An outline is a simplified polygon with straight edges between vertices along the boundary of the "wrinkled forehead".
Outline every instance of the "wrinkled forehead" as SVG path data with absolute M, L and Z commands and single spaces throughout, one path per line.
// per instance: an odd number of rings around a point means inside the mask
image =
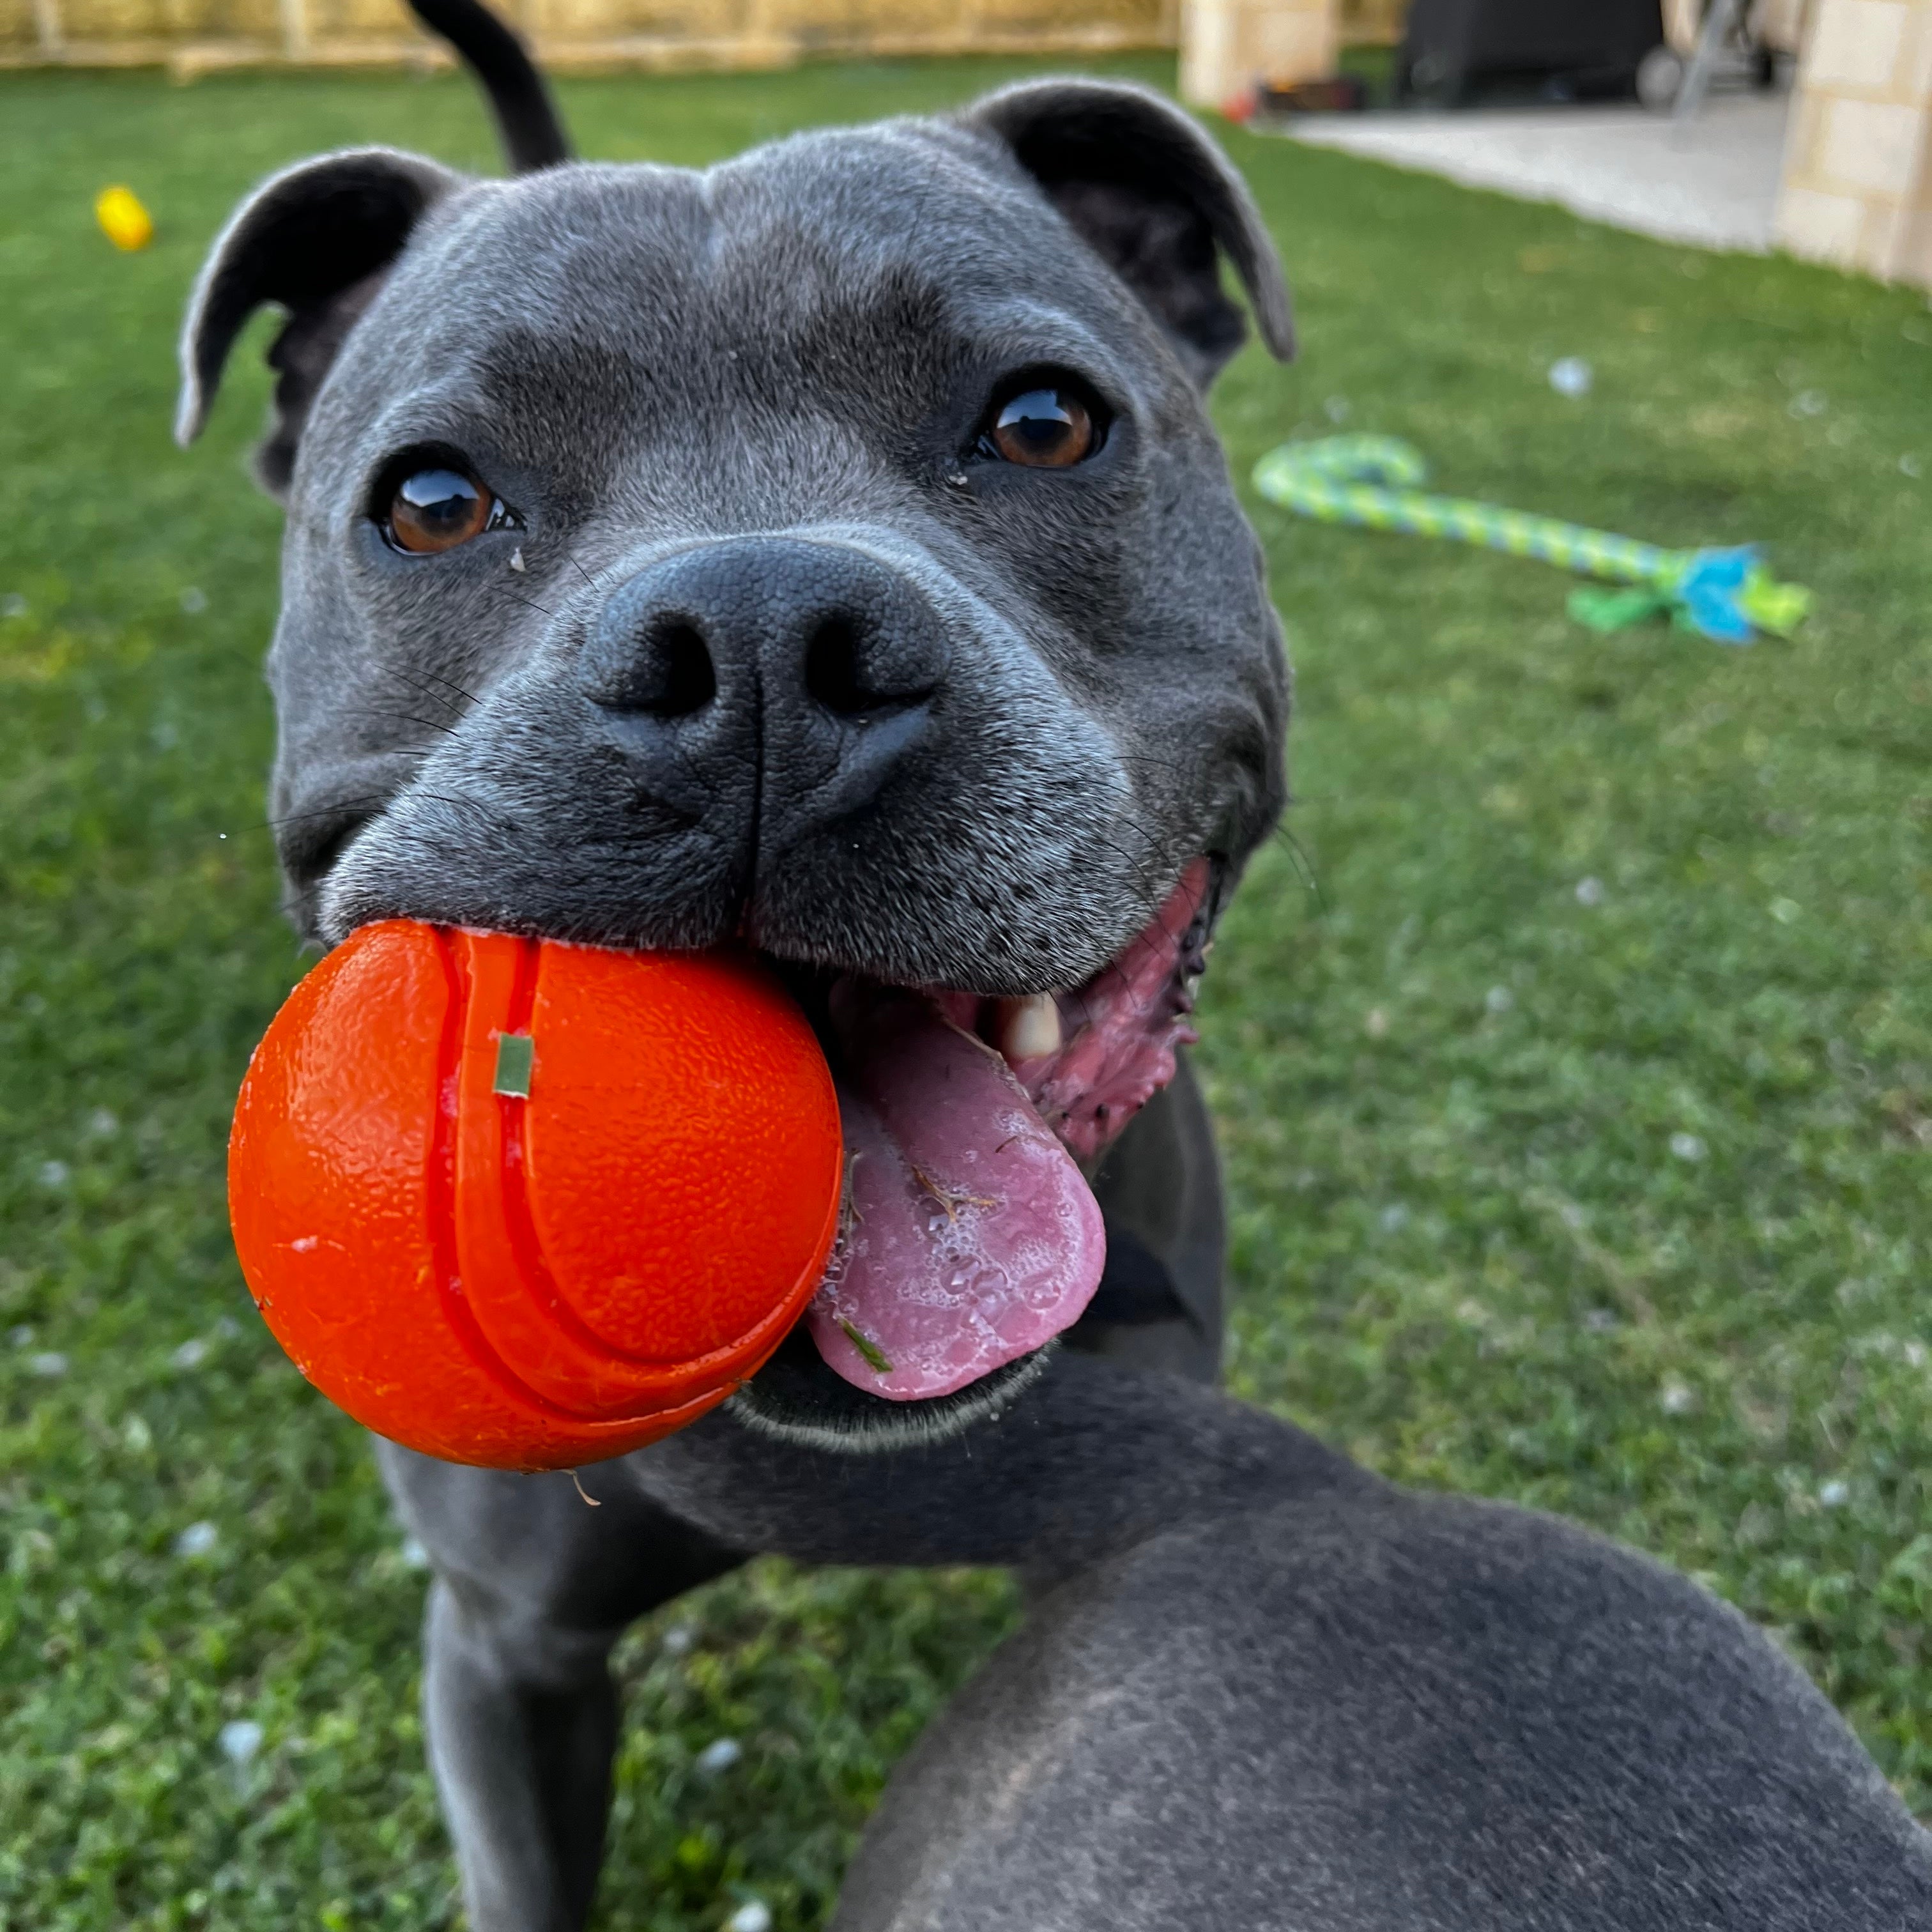
M 466 190 L 412 248 L 370 321 L 394 434 L 427 432 L 409 420 L 413 406 L 482 408 L 506 434 L 525 424 L 554 441 L 560 414 L 608 438 L 620 415 L 633 432 L 650 433 L 706 401 L 766 410 L 849 403 L 855 388 L 872 391 L 881 404 L 923 406 L 981 370 L 1049 364 L 1090 370 L 1144 346 L 1144 319 L 1024 176 L 974 136 L 930 123 L 806 135 L 762 148 L 704 173 L 652 166 L 576 166 Z

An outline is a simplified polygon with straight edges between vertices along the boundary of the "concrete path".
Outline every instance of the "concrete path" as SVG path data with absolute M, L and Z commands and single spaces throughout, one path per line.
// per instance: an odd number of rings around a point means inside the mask
M 1554 201 L 1580 214 L 1651 236 L 1713 248 L 1767 252 L 1782 159 L 1789 97 L 1778 94 L 1714 98 L 1686 128 L 1640 107 L 1616 106 L 1451 112 L 1394 112 L 1296 118 L 1280 128 L 1288 137 L 1346 151 L 1533 200 Z

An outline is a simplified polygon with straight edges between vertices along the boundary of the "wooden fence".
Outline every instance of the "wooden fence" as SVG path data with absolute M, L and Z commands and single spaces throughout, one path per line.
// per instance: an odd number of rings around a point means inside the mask
M 1029 52 L 1076 56 L 1132 48 L 1172 47 L 1178 41 L 1179 0 L 501 0 L 549 71 L 626 68 L 656 71 L 779 67 L 810 56 Z M 380 66 L 447 64 L 447 53 L 417 28 L 400 0 L 0 0 L 0 65 L 166 65 L 179 79 L 236 65 Z
M 813 56 L 1040 52 L 1072 57 L 1126 49 L 1175 47 L 1180 38 L 1182 0 L 500 0 L 550 71 L 625 68 L 660 71 L 778 67 Z M 400 0 L 0 0 L 0 67 L 163 65 L 182 80 L 229 67 L 265 66 L 447 66 L 447 52 L 418 29 Z M 1396 38 L 1406 0 L 1339 0 L 1343 39 L 1370 42 Z

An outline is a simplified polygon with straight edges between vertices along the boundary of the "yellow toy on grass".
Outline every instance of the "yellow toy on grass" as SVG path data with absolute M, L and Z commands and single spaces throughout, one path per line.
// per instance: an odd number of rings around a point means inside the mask
M 146 248 L 154 236 L 154 224 L 148 211 L 130 188 L 120 184 L 104 188 L 97 198 L 94 208 L 100 226 L 116 248 L 130 253 Z

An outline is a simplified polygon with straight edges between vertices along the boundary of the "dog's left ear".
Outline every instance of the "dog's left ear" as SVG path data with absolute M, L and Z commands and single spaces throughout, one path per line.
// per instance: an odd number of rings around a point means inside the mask
M 426 157 L 373 147 L 326 155 L 292 166 L 265 182 L 242 204 L 212 247 L 190 298 L 180 344 L 182 382 L 175 427 L 176 441 L 185 448 L 200 432 L 235 339 L 257 307 L 274 304 L 288 317 L 267 358 L 278 373 L 272 434 L 255 457 L 256 478 L 272 496 L 284 496 L 310 404 L 347 336 L 428 210 L 458 184 L 459 177 Z
M 1240 311 L 1221 290 L 1217 250 L 1226 253 L 1244 285 L 1264 343 L 1279 360 L 1292 358 L 1295 342 L 1288 296 L 1276 249 L 1243 178 L 1190 116 L 1157 94 L 1131 85 L 1068 80 L 1017 83 L 989 95 L 966 112 L 965 122 L 1000 139 L 1076 230 L 1155 314 L 1196 382 L 1204 389 L 1240 344 L 1245 332 Z

